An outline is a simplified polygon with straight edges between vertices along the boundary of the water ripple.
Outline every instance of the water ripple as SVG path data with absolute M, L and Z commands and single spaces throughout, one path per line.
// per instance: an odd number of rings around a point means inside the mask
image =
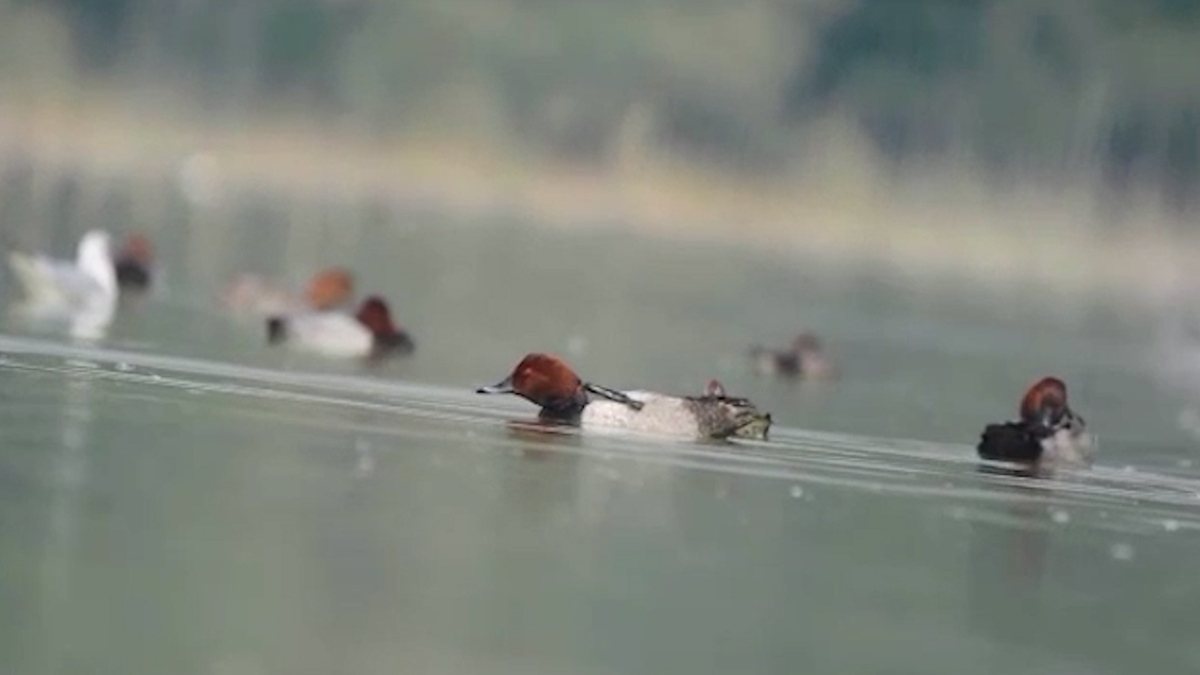
M 775 426 L 770 441 L 729 444 L 680 443 L 647 438 L 605 435 L 582 438 L 575 430 L 562 430 L 539 440 L 539 450 L 581 456 L 603 462 L 626 462 L 786 481 L 785 491 L 804 484 L 801 495 L 815 487 L 842 488 L 877 494 L 940 499 L 979 506 L 1039 502 L 1048 508 L 1093 510 L 1102 527 L 1194 533 L 1200 530 L 1200 475 L 1171 475 L 1100 465 L 1092 469 L 1037 480 L 980 472 L 971 445 L 834 433 Z M 74 345 L 0 334 L 0 370 L 77 377 L 208 394 L 258 398 L 295 404 L 337 407 L 450 424 L 438 426 L 400 425 L 378 420 L 371 424 L 314 420 L 289 411 L 242 410 L 237 413 L 278 418 L 288 423 L 385 436 L 438 437 L 460 433 L 492 449 L 520 451 L 529 441 L 492 431 L 533 417 L 530 405 L 515 399 L 478 398 L 467 390 L 357 376 L 290 372 L 189 358 Z M 986 510 L 963 513 L 983 520 L 996 515 Z

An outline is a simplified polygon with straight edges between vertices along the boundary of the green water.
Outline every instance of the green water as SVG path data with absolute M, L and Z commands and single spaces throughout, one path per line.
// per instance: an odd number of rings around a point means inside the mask
M 453 222 L 426 215 L 349 212 L 290 226 L 267 207 L 149 224 L 168 274 L 165 290 L 124 307 L 100 344 L 76 344 L 7 316 L 0 342 L 0 673 L 222 674 L 479 673 L 1193 673 L 1200 670 L 1200 641 L 1193 624 L 1200 601 L 1200 456 L 1177 419 L 1192 404 L 1185 389 L 1162 382 L 1157 312 L 1099 301 L 1048 299 L 1036 289 L 990 290 L 946 282 L 917 287 L 890 277 L 703 246 L 650 241 L 607 230 L 560 234 L 499 220 Z M 771 442 L 734 447 L 536 434 L 513 424 L 535 412 L 522 401 L 473 396 L 472 387 L 496 380 L 531 349 L 562 352 L 585 377 L 605 385 L 693 393 L 711 376 L 775 414 Z M 313 269 L 333 262 L 353 265 L 362 290 L 384 292 L 418 343 L 415 357 L 373 368 L 268 349 L 259 327 L 222 316 L 213 296 L 233 272 L 250 269 L 299 281 Z M 1050 371 L 1070 382 L 1072 401 L 1101 438 L 1095 470 L 1037 482 L 980 474 L 971 448 L 983 424 L 1010 416 L 1025 384 Z M 846 376 L 829 386 L 799 386 L 752 376 L 742 354 L 750 342 L 783 343 L 801 327 L 819 330 Z M 30 220 L 15 237 L 67 253 L 82 226 Z

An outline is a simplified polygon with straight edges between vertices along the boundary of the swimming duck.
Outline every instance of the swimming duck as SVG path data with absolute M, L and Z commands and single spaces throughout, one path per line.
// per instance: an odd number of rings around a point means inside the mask
M 825 380 L 836 379 L 838 375 L 837 368 L 825 354 L 820 340 L 811 332 L 801 332 L 789 347 L 782 349 L 774 349 L 756 345 L 749 350 L 756 372 L 762 375 L 773 375 L 810 380 Z
M 981 459 L 1012 462 L 1036 468 L 1071 467 L 1085 467 L 1090 465 L 1095 439 L 1088 433 L 1084 419 L 1068 406 L 1066 383 L 1055 377 L 1043 377 L 1028 388 L 1021 401 L 1018 420 L 986 425 L 976 449 Z
M 286 289 L 255 274 L 241 274 L 222 292 L 221 299 L 223 305 L 232 312 L 262 317 L 271 315 L 332 310 L 346 304 L 354 294 L 355 281 L 353 273 L 344 268 L 330 267 L 319 271 L 311 278 L 300 296 L 295 296 Z
M 288 343 L 302 350 L 335 357 L 378 357 L 409 354 L 415 349 L 414 342 L 406 331 L 396 327 L 387 304 L 381 297 L 373 295 L 365 299 L 354 316 L 338 311 L 310 311 L 270 316 L 266 321 L 268 344 Z
M 719 383 L 710 383 L 703 396 L 676 396 L 645 391 L 619 391 L 584 381 L 559 357 L 544 353 L 530 353 L 523 358 L 508 376 L 496 384 L 477 388 L 479 394 L 515 394 L 539 406 L 539 418 L 576 425 L 586 429 L 611 429 L 693 439 L 723 439 L 731 437 L 765 438 L 771 422 L 770 414 L 760 412 L 749 400 L 728 397 Z
M 140 234 L 135 234 L 127 237 L 114 262 L 114 266 L 117 285 L 121 289 L 144 290 L 150 286 L 152 279 L 153 255 L 151 246 L 148 238 Z
M 105 230 L 91 230 L 84 234 L 78 243 L 75 261 L 55 259 L 39 254 L 10 251 L 8 261 L 14 275 L 24 292 L 25 302 L 20 308 L 28 317 L 38 321 L 65 322 L 69 324 L 71 334 L 76 337 L 94 339 L 104 335 L 115 314 L 118 289 L 110 248 L 110 236 Z

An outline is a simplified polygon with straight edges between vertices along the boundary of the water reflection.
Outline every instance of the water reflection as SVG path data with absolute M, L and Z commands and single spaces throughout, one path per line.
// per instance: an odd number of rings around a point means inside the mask
M 59 421 L 59 446 L 52 454 L 50 480 L 49 519 L 44 547 L 40 596 L 44 623 L 40 634 L 46 643 L 40 651 L 48 661 L 46 672 L 64 672 L 62 660 L 66 653 L 66 636 L 71 627 L 72 603 L 77 593 L 75 586 L 76 564 L 80 556 L 79 545 L 82 511 L 85 507 L 84 490 L 90 469 L 89 450 L 94 419 L 93 406 L 93 382 L 88 371 L 96 366 L 86 362 L 78 362 L 64 377 L 65 390 Z
M 1004 507 L 1000 514 L 976 518 L 971 524 L 969 586 L 967 596 L 974 625 L 1001 642 L 1025 643 L 1036 637 L 1040 629 L 1041 590 L 1046 571 L 1051 521 L 1044 505 L 1039 500 L 1016 501 Z M 1012 487 L 1014 491 L 1033 496 L 1028 488 Z
M 65 330 L 66 334 L 77 341 L 86 342 L 96 342 L 105 338 L 115 316 L 117 305 L 115 301 L 97 299 L 74 306 L 64 306 L 59 304 L 28 302 L 22 302 L 13 306 L 13 315 L 31 329 L 36 331 L 53 333 Z

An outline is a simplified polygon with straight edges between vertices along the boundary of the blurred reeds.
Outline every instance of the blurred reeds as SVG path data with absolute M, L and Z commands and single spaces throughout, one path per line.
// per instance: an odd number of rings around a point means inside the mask
M 57 170 L 181 182 L 191 196 L 265 190 L 300 201 L 378 202 L 467 213 L 504 213 L 562 226 L 613 224 L 671 236 L 713 237 L 819 257 L 882 264 L 917 275 L 938 272 L 1050 282 L 1055 286 L 1151 290 L 1179 287 L 1197 247 L 1193 210 L 1200 165 L 1200 2 L 933 0 L 625 0 L 601 3 L 574 0 L 15 0 L 0 3 L 0 145 L 7 158 Z

